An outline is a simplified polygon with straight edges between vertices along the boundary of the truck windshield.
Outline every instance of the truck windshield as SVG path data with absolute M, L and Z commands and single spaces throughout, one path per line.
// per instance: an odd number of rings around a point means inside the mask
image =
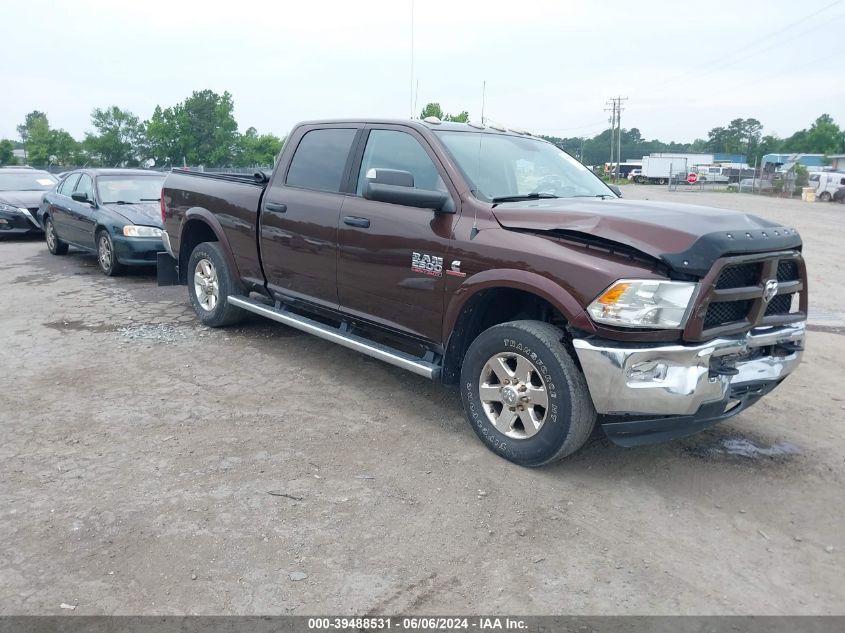
M 616 197 L 603 182 L 580 163 L 552 144 L 538 139 L 477 132 L 437 131 L 436 133 L 469 182 L 476 197 L 487 202 L 503 202 L 537 198 L 560 197 Z

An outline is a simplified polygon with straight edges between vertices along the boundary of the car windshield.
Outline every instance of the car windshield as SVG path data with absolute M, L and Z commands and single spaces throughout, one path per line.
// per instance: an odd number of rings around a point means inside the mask
M 0 191 L 45 191 L 50 189 L 56 184 L 57 179 L 47 172 L 37 171 L 22 173 L 3 173 L 0 170 Z
M 615 197 L 612 191 L 583 165 L 552 144 L 542 140 L 517 136 L 476 132 L 436 131 L 439 137 L 469 182 L 476 197 L 487 202 L 504 202 L 535 198 L 562 197 Z
M 161 194 L 161 189 L 165 178 L 165 174 L 157 175 L 143 175 L 137 176 L 131 175 L 97 176 L 97 187 L 99 200 L 104 204 L 114 203 L 131 204 L 153 202 L 158 202 Z

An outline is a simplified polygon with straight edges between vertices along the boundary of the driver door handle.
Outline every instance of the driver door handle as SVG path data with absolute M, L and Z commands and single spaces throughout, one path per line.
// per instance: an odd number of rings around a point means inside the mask
M 268 201 L 265 205 L 265 210 L 269 212 L 278 213 L 284 213 L 288 210 L 286 204 Z
M 370 220 L 365 218 L 350 216 L 346 216 L 343 218 L 343 222 L 348 225 L 363 228 L 369 228 L 370 224 Z

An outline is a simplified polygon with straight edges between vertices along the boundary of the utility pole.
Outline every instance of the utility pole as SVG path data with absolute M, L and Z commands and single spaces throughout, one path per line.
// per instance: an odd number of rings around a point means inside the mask
M 614 155 L 614 126 L 616 130 L 616 159 L 614 171 L 614 181 L 618 180 L 619 176 L 619 164 L 621 161 L 621 113 L 624 108 L 621 104 L 629 98 L 618 96 L 609 99 L 605 105 L 611 105 L 612 116 L 611 117 L 611 165 L 614 165 L 613 159 Z M 608 107 L 604 109 L 608 112 Z
M 616 100 L 611 98 L 610 100 L 606 101 L 606 105 L 611 106 L 610 108 L 606 107 L 605 106 L 604 111 L 610 111 L 611 115 L 609 119 L 611 135 L 610 136 L 610 166 L 613 167 L 614 163 L 614 157 L 615 145 L 614 138 L 617 114 L 617 104 Z

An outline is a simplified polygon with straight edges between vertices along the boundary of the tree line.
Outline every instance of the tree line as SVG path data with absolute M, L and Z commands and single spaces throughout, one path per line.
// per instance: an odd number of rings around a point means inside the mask
M 20 141 L 0 140 L 0 165 L 15 163 L 13 149 L 24 148 L 27 164 L 34 165 L 130 167 L 143 166 L 150 158 L 159 166 L 202 165 L 212 167 L 248 167 L 272 165 L 282 146 L 284 140 L 272 134 L 261 134 L 252 126 L 241 134 L 233 114 L 234 105 L 231 94 L 204 90 L 195 92 L 183 101 L 167 108 L 156 107 L 150 119 L 143 121 L 134 113 L 116 106 L 94 109 L 91 114 L 91 125 L 94 131 L 86 134 L 84 139 L 78 140 L 65 130 L 51 127 L 46 113 L 35 110 L 26 115 L 24 122 L 17 126 Z
M 697 139 L 690 143 L 664 142 L 657 139 L 649 140 L 645 139 L 638 128 L 621 129 L 621 161 L 636 160 L 655 152 L 744 154 L 749 164 L 759 163 L 764 155 L 775 153 L 806 153 L 827 155 L 845 153 L 845 131 L 837 125 L 830 115 L 822 114 L 808 128 L 802 129 L 785 138 L 774 135 L 764 135 L 762 122 L 754 118 L 736 118 L 726 126 L 715 127 L 709 131 L 706 139 Z M 548 140 L 575 156 L 587 165 L 600 165 L 609 160 L 610 152 L 611 130 L 607 129 L 591 138 L 543 136 Z
M 31 111 L 17 128 L 21 140 L 0 140 L 0 165 L 14 164 L 13 149 L 25 149 L 27 164 L 39 166 L 55 165 L 64 166 L 138 166 L 152 158 L 158 166 L 204 165 L 210 167 L 251 167 L 272 165 L 285 140 L 272 134 L 260 134 L 252 126 L 241 134 L 233 114 L 234 104 L 230 93 L 218 94 L 210 90 L 202 90 L 171 107 L 157 106 L 149 120 L 142 120 L 130 111 L 115 106 L 93 109 L 91 116 L 93 131 L 79 141 L 65 130 L 51 128 L 46 112 Z M 763 124 L 755 118 L 736 118 L 727 125 L 710 129 L 706 139 L 697 139 L 690 143 L 667 142 L 645 139 L 638 128 L 621 129 L 621 160 L 635 160 L 654 152 L 715 153 L 743 154 L 751 165 L 769 153 L 809 153 L 830 154 L 845 153 L 845 134 L 829 114 L 822 114 L 807 129 L 802 129 L 785 138 L 763 134 Z M 610 158 L 611 129 L 607 129 L 591 138 L 542 136 L 589 165 L 601 165 Z M 469 120 L 468 110 L 453 114 L 445 113 L 439 103 L 427 103 L 420 114 L 420 118 L 435 116 L 445 121 L 465 122 Z

